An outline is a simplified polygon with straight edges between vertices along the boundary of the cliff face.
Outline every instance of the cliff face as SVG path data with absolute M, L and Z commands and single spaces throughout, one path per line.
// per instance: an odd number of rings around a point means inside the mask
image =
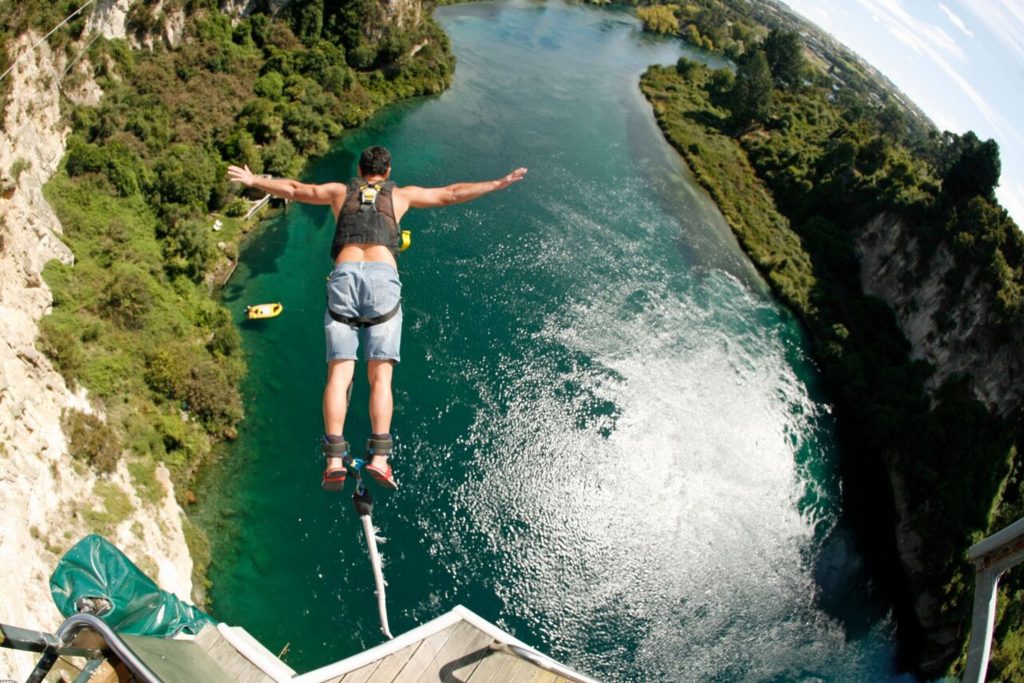
M 20 60 L 8 78 L 11 95 L 0 132 L 0 184 L 5 190 L 0 200 L 0 355 L 0 565 L 5 569 L 0 575 L 0 621 L 27 628 L 53 630 L 63 621 L 49 596 L 48 579 L 60 554 L 87 533 L 86 512 L 102 509 L 104 496 L 97 493 L 96 484 L 130 504 L 131 512 L 106 535 L 164 588 L 186 599 L 190 597 L 192 565 L 182 530 L 183 514 L 175 502 L 167 470 L 158 469 L 157 478 L 164 483 L 165 496 L 159 504 L 144 503 L 136 496 L 124 461 L 116 472 L 102 479 L 72 459 L 61 426 L 62 412 L 70 407 L 92 413 L 87 394 L 71 391 L 49 361 L 34 348 L 39 320 L 50 310 L 51 294 L 40 273 L 50 259 L 73 263 L 73 256 L 60 239 L 61 226 L 42 195 L 42 186 L 55 171 L 64 152 L 66 129 L 60 117 L 58 88 L 66 65 L 63 57 L 53 54 L 45 43 Z M 0 648 L 0 678 L 25 679 L 36 658 Z M 39 36 L 25 35 L 17 42 L 12 58 L 27 53 Z M 69 95 L 93 100 L 99 94 L 94 84 Z
M 272 15 L 291 2 L 291 0 L 222 0 L 221 5 L 221 10 L 234 16 L 245 16 L 249 14 L 258 7 L 265 6 Z
M 419 25 L 422 20 L 423 5 L 421 0 L 381 0 L 379 4 L 386 24 L 400 30 L 405 30 Z
M 180 8 L 166 13 L 162 0 L 152 3 L 147 3 L 146 11 L 152 16 L 163 15 L 164 19 L 154 32 L 141 35 L 129 29 L 127 19 L 132 8 L 136 3 L 132 0 L 100 0 L 90 16 L 86 34 L 99 33 L 108 38 L 127 39 L 134 48 L 152 48 L 159 39 L 170 48 L 178 45 L 181 41 L 185 23 L 184 13 Z
M 857 237 L 856 246 L 861 266 L 861 284 L 865 292 L 884 300 L 896 314 L 899 323 L 912 348 L 912 358 L 928 361 L 935 369 L 926 387 L 933 392 L 952 376 L 965 376 L 975 397 L 991 410 L 1002 416 L 1011 415 L 1024 402 L 1024 383 L 1016 380 L 1024 369 L 1024 332 L 1019 325 L 1007 332 L 1006 326 L 999 324 L 995 293 L 977 273 L 969 273 L 961 286 L 951 292 L 948 277 L 955 266 L 953 256 L 941 246 L 926 261 L 920 245 L 901 221 L 882 215 L 869 222 Z
M 1014 420 L 1024 404 L 1024 384 L 1019 380 L 1024 366 L 1024 329 L 1001 320 L 998 300 L 989 279 L 977 270 L 960 273 L 953 254 L 943 245 L 928 253 L 902 220 L 881 214 L 873 219 L 855 236 L 855 247 L 860 263 L 860 280 L 863 290 L 888 304 L 911 347 L 911 359 L 927 361 L 933 370 L 924 387 L 932 398 L 948 378 L 963 378 L 971 395 L 986 407 L 992 415 Z M 927 639 L 920 664 L 927 670 L 937 674 L 961 650 L 963 634 L 960 622 L 946 610 L 948 599 L 928 576 L 936 558 L 927 556 L 922 539 L 930 513 L 921 509 L 921 485 L 909 480 L 889 461 L 889 480 L 897 517 L 895 536 L 900 562 L 914 590 L 914 610 Z M 995 496 L 997 500 L 976 500 L 981 506 L 993 510 L 1001 493 L 972 490 L 961 495 Z M 985 462 L 962 463 L 964 468 L 984 469 Z M 952 475 L 969 478 L 974 473 L 959 469 Z

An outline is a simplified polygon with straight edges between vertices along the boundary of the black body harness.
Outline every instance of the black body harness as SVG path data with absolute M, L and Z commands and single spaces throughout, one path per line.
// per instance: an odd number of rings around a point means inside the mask
M 332 258 L 336 258 L 345 244 L 352 243 L 381 244 L 388 247 L 396 256 L 400 246 L 398 223 L 395 219 L 392 198 L 392 193 L 395 185 L 391 180 L 372 184 L 359 177 L 349 180 L 345 201 L 339 213 L 332 248 Z M 334 321 L 356 328 L 366 328 L 387 322 L 401 311 L 401 300 L 393 309 L 376 317 L 362 316 L 350 317 L 339 314 L 327 307 L 328 313 Z

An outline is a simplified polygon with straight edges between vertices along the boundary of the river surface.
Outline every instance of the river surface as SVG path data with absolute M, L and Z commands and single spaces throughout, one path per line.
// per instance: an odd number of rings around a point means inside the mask
M 413 247 L 401 256 L 405 312 L 404 356 L 395 376 L 398 493 L 378 493 L 374 519 L 383 534 L 391 629 L 399 634 L 460 603 L 582 672 L 606 681 L 865 681 L 892 678 L 896 646 L 889 611 L 874 595 L 840 512 L 837 457 L 830 409 L 797 321 L 775 303 L 710 202 L 660 135 L 637 81 L 651 63 L 674 63 L 680 55 L 715 62 L 676 41 L 648 37 L 626 11 L 526 0 L 445 7 L 438 12 L 458 60 L 454 86 L 441 96 L 392 107 L 340 141 L 303 176 L 317 182 L 348 178 L 364 145 L 383 144 L 392 149 L 396 182 L 426 186 L 495 178 L 522 164 L 530 169 L 523 183 L 470 204 L 409 214 L 402 226 L 413 231 Z M 224 298 L 241 326 L 251 370 L 244 388 L 247 415 L 239 439 L 200 492 L 206 526 L 213 530 L 213 613 L 244 628 L 302 672 L 382 642 L 366 547 L 348 496 L 321 492 L 320 403 L 324 375 L 322 315 L 333 225 L 325 207 L 293 206 L 250 239 Z M 366 378 L 360 367 L 345 436 L 357 445 L 368 437 Z M 285 313 L 258 325 L 244 320 L 245 304 L 281 300 Z

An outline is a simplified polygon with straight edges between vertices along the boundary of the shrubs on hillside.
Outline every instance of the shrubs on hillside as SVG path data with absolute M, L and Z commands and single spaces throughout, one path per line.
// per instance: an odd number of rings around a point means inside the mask
M 296 176 L 309 156 L 322 154 L 345 127 L 358 125 L 384 104 L 400 97 L 440 91 L 451 79 L 451 57 L 446 38 L 429 18 L 399 31 L 374 18 L 372 2 L 355 14 L 316 2 L 292 2 L 274 17 L 257 12 L 233 22 L 212 0 L 159 6 L 144 2 L 132 8 L 127 28 L 153 48 L 134 51 L 122 40 L 95 39 L 87 54 L 105 94 L 97 106 L 68 104 L 66 111 L 73 130 L 61 170 L 45 191 L 62 222 L 76 265 L 49 264 L 43 273 L 54 295 L 53 312 L 40 323 L 40 345 L 71 385 L 81 384 L 105 403 L 108 421 L 90 437 L 91 418 L 69 415 L 84 460 L 109 468 L 118 451 L 88 441 L 120 439 L 143 460 L 162 459 L 182 484 L 210 452 L 210 437 L 232 432 L 243 411 L 238 386 L 245 370 L 238 333 L 227 311 L 212 301 L 207 278 L 215 257 L 211 212 L 242 216 L 248 204 L 226 180 L 226 163 L 245 163 L 256 172 Z M 173 49 L 152 38 L 166 27 L 166 13 L 181 7 L 187 16 L 183 41 Z M 24 24 L 51 19 L 41 0 L 20 3 L 17 15 Z

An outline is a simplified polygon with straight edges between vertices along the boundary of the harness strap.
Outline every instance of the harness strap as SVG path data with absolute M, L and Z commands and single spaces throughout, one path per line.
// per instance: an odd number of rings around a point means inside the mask
M 337 322 L 342 323 L 354 328 L 362 328 L 369 327 L 385 323 L 394 317 L 401 309 L 401 299 L 395 307 L 389 311 L 379 316 L 374 317 L 362 316 L 353 317 L 343 316 L 335 312 L 328 307 L 327 311 L 331 318 Z

